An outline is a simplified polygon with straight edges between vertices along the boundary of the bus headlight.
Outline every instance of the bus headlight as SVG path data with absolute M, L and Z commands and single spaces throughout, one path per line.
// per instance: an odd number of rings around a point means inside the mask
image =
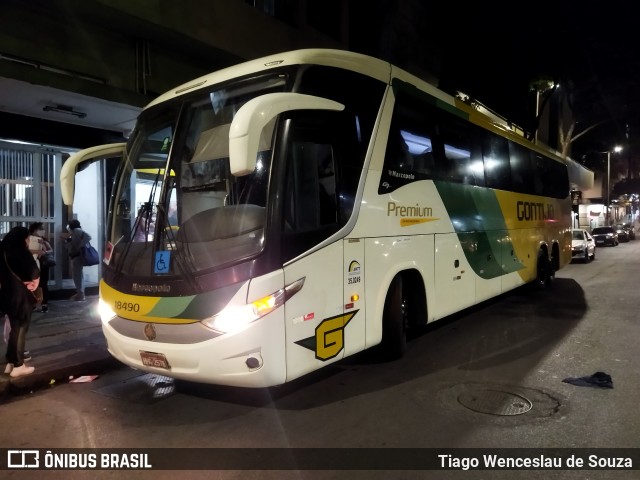
M 262 298 L 254 302 L 241 306 L 227 306 L 219 313 L 209 318 L 205 319 L 202 323 L 206 326 L 216 331 L 223 333 L 228 333 L 242 330 L 245 326 L 266 315 L 277 308 L 284 303 L 284 288 L 272 294 Z
M 251 323 L 273 311 L 285 303 L 291 296 L 299 291 L 304 283 L 304 277 L 282 289 L 248 304 L 241 306 L 227 306 L 219 313 L 202 321 L 203 324 L 209 328 L 221 333 L 227 333 L 239 331 Z
M 98 313 L 101 319 L 102 323 L 107 323 L 117 315 L 113 309 L 105 302 L 100 298 L 98 302 L 98 308 L 97 306 Z

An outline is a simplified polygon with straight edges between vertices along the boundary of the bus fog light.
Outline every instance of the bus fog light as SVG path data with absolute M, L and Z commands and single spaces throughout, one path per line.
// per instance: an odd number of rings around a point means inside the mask
M 245 362 L 247 366 L 250 370 L 254 370 L 260 368 L 262 365 L 262 359 L 251 356 L 247 358 Z

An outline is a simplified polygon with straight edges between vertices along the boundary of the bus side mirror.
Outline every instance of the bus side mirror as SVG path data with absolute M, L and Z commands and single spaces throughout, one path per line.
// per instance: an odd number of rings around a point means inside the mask
M 295 93 L 271 93 L 254 98 L 242 106 L 235 115 L 230 127 L 229 136 L 229 153 L 231 173 L 235 176 L 242 176 L 252 173 L 255 169 L 260 139 L 264 128 L 274 117 L 283 112 L 295 110 L 329 110 L 340 111 L 344 109 L 344 105 L 325 98 Z
M 77 152 L 73 154 L 66 160 L 62 166 L 60 174 L 61 192 L 62 198 L 65 205 L 72 205 L 74 197 L 75 187 L 75 175 L 77 172 L 77 166 L 82 163 L 99 160 L 99 159 L 123 156 L 125 151 L 126 143 L 117 143 L 113 144 L 102 145 L 85 149 Z

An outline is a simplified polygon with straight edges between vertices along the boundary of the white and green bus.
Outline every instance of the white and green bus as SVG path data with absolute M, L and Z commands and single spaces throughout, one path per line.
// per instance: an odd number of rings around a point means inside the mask
M 442 318 L 527 283 L 547 286 L 556 271 L 571 260 L 571 206 L 567 166 L 558 156 L 527 141 L 497 117 L 485 114 L 387 62 L 346 51 L 310 49 L 279 54 L 243 63 L 197 79 L 160 96 L 142 111 L 128 143 L 95 147 L 76 153 L 64 163 L 61 178 L 64 203 L 72 204 L 78 164 L 122 155 L 110 202 L 100 293 L 100 312 L 108 349 L 115 358 L 136 369 L 190 381 L 250 387 L 279 385 L 376 345 L 390 359 L 404 354 L 408 329 Z

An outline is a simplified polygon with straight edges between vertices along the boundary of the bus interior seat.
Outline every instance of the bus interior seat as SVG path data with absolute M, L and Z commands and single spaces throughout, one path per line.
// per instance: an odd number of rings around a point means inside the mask
M 210 242 L 215 240 L 241 236 L 261 229 L 264 224 L 265 208 L 255 205 L 245 204 L 221 207 L 205 210 L 194 215 L 184 222 L 177 234 L 176 241 L 181 242 Z

